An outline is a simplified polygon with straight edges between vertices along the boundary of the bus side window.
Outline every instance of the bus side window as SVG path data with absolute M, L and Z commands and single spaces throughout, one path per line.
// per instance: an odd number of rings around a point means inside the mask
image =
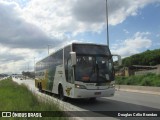
M 67 82 L 71 83 L 73 78 L 73 70 L 71 64 L 71 59 L 68 59 L 67 62 Z

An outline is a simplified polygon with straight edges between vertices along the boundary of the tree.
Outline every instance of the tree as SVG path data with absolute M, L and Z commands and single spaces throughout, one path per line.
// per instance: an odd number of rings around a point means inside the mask
M 123 59 L 122 62 L 123 66 L 127 66 L 126 67 L 128 66 L 135 65 L 149 65 L 147 66 L 151 65 L 153 66 L 159 64 L 160 64 L 160 49 L 155 49 L 157 50 L 148 50 L 142 53 L 133 55 L 129 57 Z

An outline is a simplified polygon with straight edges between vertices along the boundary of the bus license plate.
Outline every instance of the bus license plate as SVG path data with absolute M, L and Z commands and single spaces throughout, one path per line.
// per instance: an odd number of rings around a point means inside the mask
M 101 95 L 101 92 L 95 92 L 95 95 Z

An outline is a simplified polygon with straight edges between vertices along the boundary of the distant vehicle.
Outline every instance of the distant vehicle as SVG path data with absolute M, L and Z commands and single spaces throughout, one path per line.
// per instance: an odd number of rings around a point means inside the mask
M 58 94 L 61 100 L 65 100 L 67 97 L 72 98 L 89 98 L 94 100 L 97 97 L 109 97 L 114 95 L 115 91 L 115 85 L 114 87 L 115 82 L 114 79 L 115 75 L 112 56 L 109 49 L 107 45 L 88 44 L 76 43 L 72 43 L 72 44 L 65 47 L 52 54 L 40 61 L 36 63 L 36 72 L 35 85 L 39 90 L 40 91 L 46 91 L 51 93 Z M 119 56 L 118 58 L 119 64 L 121 60 Z

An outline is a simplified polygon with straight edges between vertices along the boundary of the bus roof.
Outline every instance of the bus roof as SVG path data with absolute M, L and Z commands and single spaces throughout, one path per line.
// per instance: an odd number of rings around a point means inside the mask
M 101 44 L 91 43 L 86 43 L 78 42 L 74 42 L 72 43 L 67 45 L 53 52 L 42 59 L 37 62 L 36 63 L 36 64 L 43 61 L 44 60 L 48 57 L 63 49 L 69 46 L 78 45 L 90 45 L 103 46 L 108 47 L 108 45 Z

